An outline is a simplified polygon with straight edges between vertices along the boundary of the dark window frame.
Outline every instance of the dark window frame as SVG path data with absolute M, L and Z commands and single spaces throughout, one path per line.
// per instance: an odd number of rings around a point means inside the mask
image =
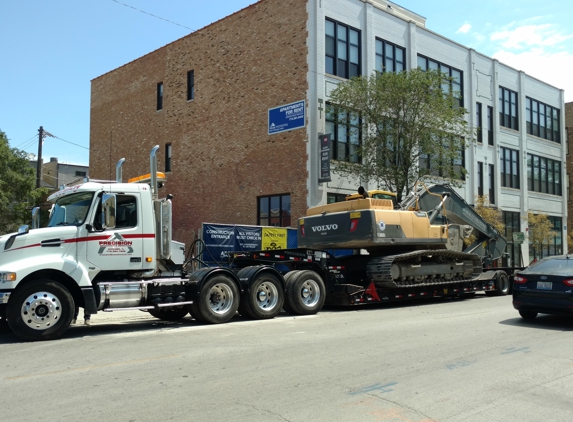
M 506 250 L 504 251 L 509 255 L 502 257 L 502 266 L 506 267 L 513 266 L 521 266 L 521 245 L 513 242 L 513 232 L 520 232 L 521 217 L 519 212 L 506 211 L 502 211 L 502 221 L 505 226 L 505 236 L 507 240 Z
M 518 96 L 517 92 L 501 86 L 499 86 L 499 112 L 500 126 L 515 130 L 519 130 L 518 107 Z
M 387 71 L 394 72 L 400 72 L 406 70 L 406 49 L 398 45 L 377 37 L 375 39 L 375 67 L 376 71 L 383 73 Z M 398 51 L 402 56 L 402 62 L 398 61 Z M 389 71 L 387 64 L 391 64 L 392 68 Z
M 527 134 L 539 137 L 557 143 L 561 143 L 561 127 L 560 123 L 561 119 L 561 110 L 557 108 L 533 99 L 530 97 L 526 97 L 526 130 Z
M 459 93 L 459 106 L 464 108 L 464 96 L 463 98 L 464 84 L 463 71 L 454 67 L 430 58 L 421 54 L 417 54 L 417 66 L 424 70 L 430 69 L 435 70 L 447 70 L 447 72 L 442 72 L 447 74 L 449 77 L 454 79 L 454 81 L 450 83 L 449 89 Z M 456 79 L 456 73 L 460 77 Z
M 478 102 L 476 102 L 476 113 L 477 141 L 479 143 L 483 143 L 483 133 L 482 112 L 482 103 Z
M 489 200 L 490 204 L 495 204 L 495 169 L 493 164 L 489 164 L 488 167 L 489 190 Z
M 500 168 L 501 186 L 509 188 L 520 189 L 520 171 L 519 152 L 520 151 L 505 147 L 500 147 Z
M 187 101 L 192 101 L 195 97 L 195 95 L 194 70 L 191 70 L 187 72 Z
M 347 194 L 343 194 L 330 192 L 327 192 L 327 204 L 339 202 L 344 202 L 346 199 Z
M 347 112 L 343 110 L 338 110 L 335 104 L 326 102 L 326 114 L 325 118 L 327 128 L 326 132 L 331 133 L 330 152 L 330 160 L 344 161 L 356 163 L 361 163 L 362 161 L 358 155 L 357 150 L 362 144 L 362 119 L 354 113 Z M 344 151 L 341 151 L 342 147 L 344 147 Z
M 172 170 L 172 165 L 171 167 L 172 161 L 172 145 L 171 143 L 167 143 L 166 145 L 165 143 L 165 172 L 171 172 Z
M 483 197 L 484 193 L 484 187 L 483 166 L 483 162 L 478 161 L 477 164 L 477 182 L 478 180 L 477 193 L 478 195 Z
M 426 154 L 420 154 L 419 164 L 419 168 L 422 169 L 429 170 L 428 175 L 441 177 L 445 177 L 440 168 L 442 157 L 438 156 L 438 157 Z M 452 160 L 452 165 L 456 166 L 460 169 L 466 169 L 466 165 L 465 154 L 466 148 L 462 148 L 459 152 L 458 158 Z M 460 172 L 458 176 L 460 180 L 464 180 L 463 174 Z M 437 166 L 432 166 L 432 163 L 437 163 Z
M 492 106 L 487 106 L 487 117 L 486 115 L 487 125 L 488 145 L 493 146 L 494 144 L 494 129 L 493 114 L 494 114 Z
M 361 31 L 350 26 L 326 17 L 325 26 L 325 73 L 348 79 L 362 74 L 361 43 Z M 330 31 L 330 26 L 332 26 L 333 31 Z
M 291 227 L 292 220 L 291 201 L 291 194 L 276 194 L 278 195 L 257 196 L 257 225 L 279 227 Z M 278 215 L 272 216 L 273 205 L 278 205 Z M 263 215 L 266 211 L 266 217 Z
M 559 196 L 563 196 L 563 185 L 561 176 L 562 166 L 561 162 L 556 160 L 531 154 L 527 154 L 527 166 L 528 188 L 529 191 L 549 194 Z
M 156 99 L 156 110 L 159 111 L 163 109 L 163 105 L 164 89 L 163 82 L 159 82 L 158 84 L 157 82 Z

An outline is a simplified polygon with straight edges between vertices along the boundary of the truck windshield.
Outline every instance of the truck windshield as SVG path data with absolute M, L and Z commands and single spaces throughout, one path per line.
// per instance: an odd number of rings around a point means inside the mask
M 78 226 L 84 223 L 92 202 L 94 192 L 83 192 L 69 195 L 58 199 L 54 205 L 50 213 L 49 227 L 73 225 Z

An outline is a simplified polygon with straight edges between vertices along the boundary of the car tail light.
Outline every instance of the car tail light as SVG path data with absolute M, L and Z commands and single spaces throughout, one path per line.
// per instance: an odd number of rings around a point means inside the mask
M 564 280 L 563 283 L 568 286 L 573 286 L 573 279 L 566 279 L 568 280 Z
M 513 280 L 514 280 L 514 282 L 519 284 L 523 284 L 527 282 L 527 279 L 524 277 L 516 275 Z

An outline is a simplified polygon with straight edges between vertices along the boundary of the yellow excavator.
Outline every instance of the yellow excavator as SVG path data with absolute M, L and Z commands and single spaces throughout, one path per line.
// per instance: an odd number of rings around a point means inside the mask
M 403 287 L 423 285 L 446 284 L 455 282 L 476 280 L 482 277 L 483 268 L 502 256 L 507 242 L 503 235 L 485 220 L 448 184 L 427 185 L 417 181 L 412 192 L 397 206 L 395 194 L 385 191 L 366 191 L 361 187 L 358 193 L 347 197 L 345 201 L 310 208 L 304 218 L 298 220 L 298 247 L 327 250 L 342 249 L 352 249 L 363 251 L 343 258 L 347 267 L 359 278 L 373 281 L 378 287 Z M 476 239 L 468 246 L 464 242 L 472 233 Z

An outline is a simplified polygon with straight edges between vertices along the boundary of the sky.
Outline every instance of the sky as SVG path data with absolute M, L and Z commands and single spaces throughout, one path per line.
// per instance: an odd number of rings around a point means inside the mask
M 6 133 L 11 146 L 33 154 L 38 153 L 38 130 L 41 125 L 52 137 L 46 137 L 42 147 L 44 162 L 55 156 L 60 163 L 89 165 L 90 86 L 91 80 L 256 2 L 251 0 L 0 0 L 0 130 Z M 400 0 L 395 3 L 426 18 L 426 28 L 552 85 L 565 90 L 565 102 L 573 101 L 573 28 L 569 24 L 573 15 L 573 2 L 566 0 L 546 0 L 542 2 L 530 0 Z

